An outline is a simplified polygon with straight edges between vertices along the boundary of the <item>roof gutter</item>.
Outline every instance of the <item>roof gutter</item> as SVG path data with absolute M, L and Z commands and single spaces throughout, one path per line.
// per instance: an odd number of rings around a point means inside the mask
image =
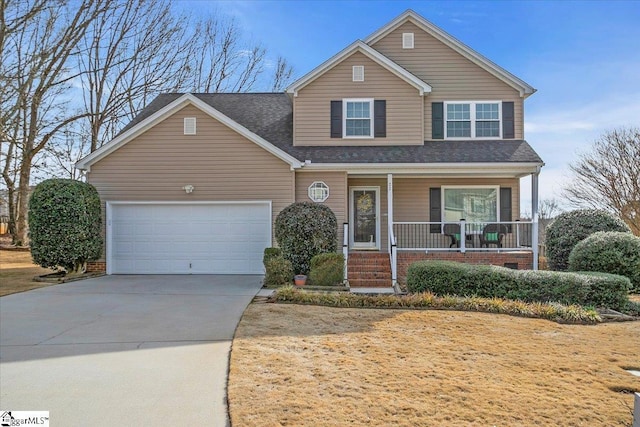
M 428 174 L 432 173 L 445 174 L 476 174 L 525 175 L 539 172 L 544 163 L 536 162 L 484 163 L 364 163 L 317 163 L 305 162 L 304 169 L 310 171 L 345 171 L 355 174 L 389 173 L 406 174 Z

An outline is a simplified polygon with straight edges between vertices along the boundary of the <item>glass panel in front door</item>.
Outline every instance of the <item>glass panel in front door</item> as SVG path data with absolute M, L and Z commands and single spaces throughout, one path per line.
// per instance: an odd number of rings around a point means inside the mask
M 369 247 L 376 247 L 377 243 L 376 209 L 377 203 L 375 190 L 354 190 L 353 195 L 354 223 L 355 221 L 354 234 L 354 244 L 358 246 Z

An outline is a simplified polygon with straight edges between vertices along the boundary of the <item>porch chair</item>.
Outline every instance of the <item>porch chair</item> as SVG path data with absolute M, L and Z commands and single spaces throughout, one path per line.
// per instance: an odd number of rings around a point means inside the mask
M 502 246 L 502 242 L 508 231 L 507 226 L 502 224 L 488 224 L 483 228 L 482 232 L 479 237 L 480 241 L 480 247 L 484 247 L 488 248 L 490 244 L 491 245 L 496 245 L 496 247 L 501 248 Z
M 460 247 L 460 241 L 461 237 L 460 224 L 445 224 L 443 227 L 443 233 L 451 239 L 450 248 Z

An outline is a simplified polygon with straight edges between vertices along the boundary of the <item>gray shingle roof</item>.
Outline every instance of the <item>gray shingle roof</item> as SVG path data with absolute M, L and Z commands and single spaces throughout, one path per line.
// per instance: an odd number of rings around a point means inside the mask
M 218 93 L 214 94 L 193 94 L 198 98 L 269 142 L 301 161 L 310 160 L 314 163 L 538 163 L 542 164 L 542 160 L 525 140 L 486 140 L 464 141 L 447 140 L 425 141 L 423 145 L 409 146 L 403 145 L 381 146 L 348 146 L 296 147 L 292 146 L 293 136 L 293 117 L 291 100 L 286 93 L 245 93 L 241 94 Z M 162 108 L 179 98 L 182 94 L 172 93 L 160 95 L 145 108 L 122 132 L 136 125 Z

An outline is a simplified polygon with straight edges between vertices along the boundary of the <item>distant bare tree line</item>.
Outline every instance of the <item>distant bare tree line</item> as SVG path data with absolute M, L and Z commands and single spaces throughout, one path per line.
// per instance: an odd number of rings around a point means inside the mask
M 279 91 L 288 84 L 292 76 L 292 68 L 282 56 L 270 61 L 265 46 L 245 42 L 236 23 L 228 17 L 215 15 L 192 17 L 175 12 L 169 0 L 0 0 L 0 165 L 4 185 L 8 191 L 9 229 L 16 244 L 26 243 L 26 216 L 29 188 L 33 178 L 53 176 L 79 177 L 74 165 L 77 160 L 111 139 L 156 95 L 163 92 L 244 92 L 257 89 Z

